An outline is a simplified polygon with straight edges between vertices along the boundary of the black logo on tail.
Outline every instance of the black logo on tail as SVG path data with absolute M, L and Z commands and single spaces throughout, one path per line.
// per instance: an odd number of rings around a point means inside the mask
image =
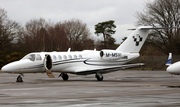
M 139 43 L 143 40 L 143 36 L 142 38 L 139 34 L 136 34 L 136 36 L 133 36 L 134 41 L 136 44 L 136 46 L 139 46 Z

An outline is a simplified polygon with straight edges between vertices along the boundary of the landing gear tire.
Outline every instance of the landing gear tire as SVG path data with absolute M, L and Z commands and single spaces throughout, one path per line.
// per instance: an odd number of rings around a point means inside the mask
M 102 81 L 103 80 L 103 76 L 100 77 L 99 75 L 95 75 L 95 77 L 96 77 L 98 81 Z
M 61 75 L 63 80 L 66 81 L 67 81 L 69 77 L 66 73 L 62 73 L 62 75 Z
M 15 82 L 23 82 L 21 75 L 20 74 L 17 78 L 17 81 Z

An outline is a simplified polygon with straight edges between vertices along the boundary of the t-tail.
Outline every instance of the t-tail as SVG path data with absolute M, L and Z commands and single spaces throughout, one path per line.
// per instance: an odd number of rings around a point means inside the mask
M 171 65 L 172 57 L 172 53 L 169 53 L 168 59 L 165 65 L 169 65 L 167 66 Z
M 128 37 L 116 50 L 116 51 L 120 51 L 124 53 L 139 53 L 139 52 L 145 41 L 148 35 L 152 29 L 169 29 L 167 28 L 155 28 L 152 26 L 143 26 L 139 27 L 135 29 L 129 29 L 131 30 L 135 30 L 135 31 L 131 33 Z
M 132 32 L 128 37 L 116 50 L 119 51 L 126 53 L 139 53 L 139 52 L 145 41 L 147 37 L 150 32 L 150 30 L 154 27 L 150 26 L 143 26 L 139 27 L 135 29 L 129 29 L 132 30 L 136 30 Z

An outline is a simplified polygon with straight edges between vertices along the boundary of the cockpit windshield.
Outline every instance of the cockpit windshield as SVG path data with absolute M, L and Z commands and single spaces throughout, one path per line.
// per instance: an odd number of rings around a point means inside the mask
M 32 61 L 36 60 L 35 59 L 35 54 L 29 54 L 27 55 L 20 60 L 23 60 L 28 59 Z

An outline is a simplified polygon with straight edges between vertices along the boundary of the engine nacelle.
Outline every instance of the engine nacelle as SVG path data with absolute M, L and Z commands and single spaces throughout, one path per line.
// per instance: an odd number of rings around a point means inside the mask
M 127 59 L 127 56 L 123 55 L 124 54 L 120 52 L 115 50 L 101 50 L 100 53 L 100 57 L 105 60 L 111 60 L 124 59 L 124 58 Z

